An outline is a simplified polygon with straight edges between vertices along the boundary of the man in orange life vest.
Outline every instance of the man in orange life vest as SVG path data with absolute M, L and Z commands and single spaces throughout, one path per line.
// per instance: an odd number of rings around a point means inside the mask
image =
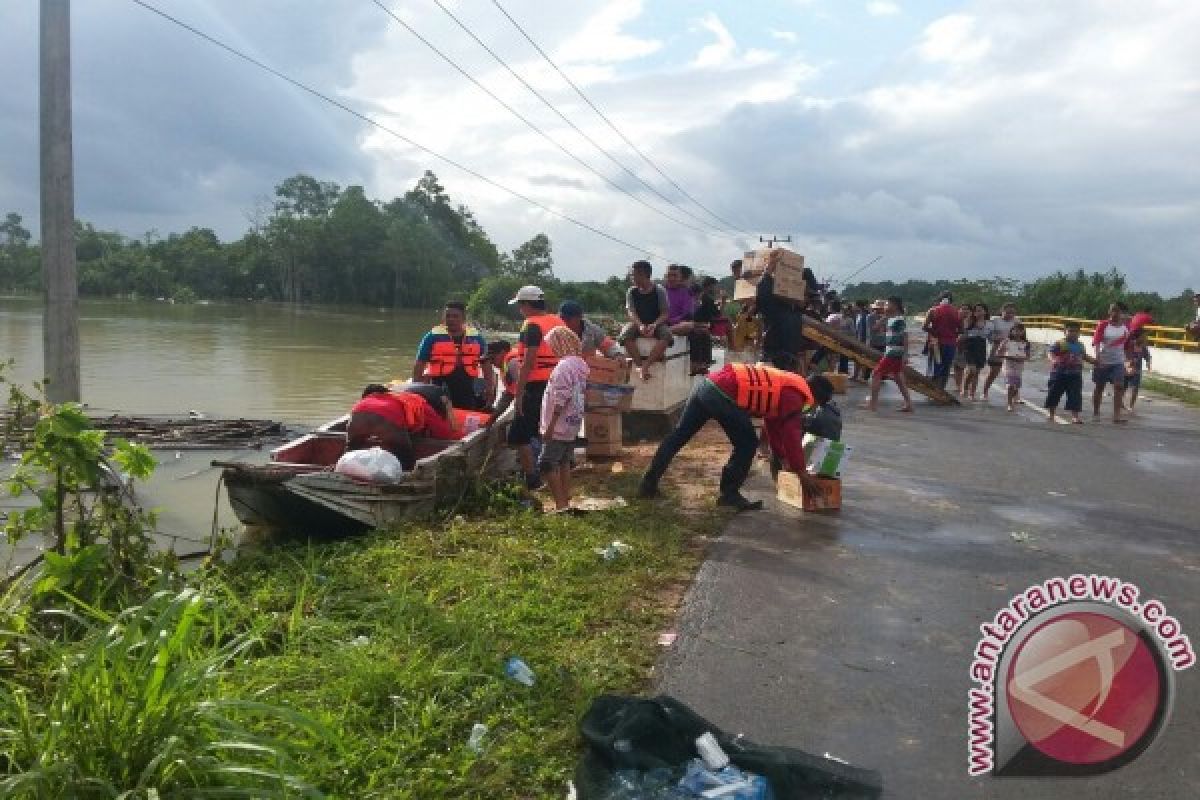
M 358 450 L 378 446 L 390 452 L 397 457 L 406 471 L 414 468 L 416 459 L 412 441 L 412 436 L 423 436 L 436 439 L 452 440 L 461 438 L 461 432 L 455 431 L 446 419 L 422 395 L 412 392 L 392 392 L 385 385 L 371 384 L 364 389 L 361 399 L 353 406 L 347 428 L 347 451 Z
M 720 424 L 733 445 L 733 451 L 721 474 L 719 504 L 741 511 L 761 509 L 762 501 L 750 501 L 739 491 L 748 476 L 759 443 L 751 417 L 763 418 L 765 431 L 773 453 L 781 459 L 787 468 L 797 474 L 806 492 L 821 492 L 816 479 L 808 474 L 802 442 L 804 432 L 803 415 L 807 409 L 828 404 L 834 389 L 826 378 L 819 376 L 806 380 L 794 373 L 763 364 L 730 364 L 698 381 L 684 408 L 678 425 L 662 442 L 641 482 L 639 495 L 653 498 L 658 492 L 658 484 L 673 458 L 708 421 L 714 419 Z
M 547 381 L 559 359 L 545 341 L 545 336 L 552 328 L 564 325 L 561 318 L 546 311 L 544 293 L 538 286 L 523 286 L 508 304 L 516 306 L 525 321 L 512 357 L 520 361 L 520 368 L 513 394 L 516 413 L 508 432 L 508 444 L 517 448 L 519 460 L 529 489 L 541 486 L 541 478 L 536 469 L 531 442 L 539 433 L 541 407 Z
M 413 382 L 437 384 L 445 388 L 454 407 L 469 410 L 481 408 L 485 387 L 476 384 L 485 379 L 480 363 L 487 345 L 478 330 L 466 326 L 466 306 L 460 302 L 447 302 L 443 312 L 443 323 L 425 334 L 420 343 L 412 375 Z

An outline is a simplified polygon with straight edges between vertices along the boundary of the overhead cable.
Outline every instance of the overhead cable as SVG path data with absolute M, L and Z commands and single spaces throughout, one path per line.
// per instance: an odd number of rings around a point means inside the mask
M 476 170 L 421 144 L 346 104 L 284 73 L 171 15 L 144 0 L 130 0 L 135 4 L 152 13 L 301 90 L 336 107 L 346 113 L 458 170 L 463 172 L 499 190 L 549 214 L 634 251 L 662 261 L 670 261 L 665 255 L 628 241 L 533 199 L 490 178 Z
M 753 236 L 750 232 L 718 215 L 689 193 L 653 161 L 624 134 L 551 58 L 545 51 L 508 12 L 498 0 L 492 0 L 493 4 L 509 21 L 552 68 L 601 119 L 644 161 L 686 198 L 725 226 L 748 236 Z
M 388 8 L 381 0 L 370 0 L 377 6 L 442 59 L 511 114 L 569 158 L 616 190 L 655 213 L 681 226 L 706 235 L 712 235 L 709 230 L 698 227 L 671 215 L 649 203 L 618 184 L 565 147 L 488 88 L 455 61 Z
M 708 227 L 716 227 L 718 233 L 723 235 L 729 233 L 708 220 L 693 213 L 673 199 L 664 194 L 618 159 L 575 123 L 524 78 L 486 43 L 477 34 L 440 0 L 432 0 L 455 24 L 469 36 L 515 79 L 539 100 L 544 105 L 602 155 L 624 172 L 662 200 L 698 223 Z

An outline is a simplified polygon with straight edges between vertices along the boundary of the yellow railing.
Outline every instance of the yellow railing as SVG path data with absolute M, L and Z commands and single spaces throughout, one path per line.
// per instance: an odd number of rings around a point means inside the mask
M 1148 336 L 1148 344 L 1152 347 L 1171 349 L 1200 353 L 1200 342 L 1192 339 L 1184 328 L 1161 326 L 1145 326 Z M 1094 334 L 1097 321 L 1051 315 L 1021 315 L 1021 321 L 1028 327 L 1050 328 L 1062 331 L 1065 323 L 1071 321 L 1079 323 L 1081 328 L 1081 336 L 1090 337 Z

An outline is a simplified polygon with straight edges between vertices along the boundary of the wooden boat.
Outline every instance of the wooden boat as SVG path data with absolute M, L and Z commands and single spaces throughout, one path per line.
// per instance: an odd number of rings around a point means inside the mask
M 456 441 L 415 438 L 416 466 L 397 483 L 374 483 L 334 472 L 333 467 L 345 451 L 348 416 L 339 418 L 272 451 L 267 465 L 252 465 L 230 462 L 213 462 L 223 468 L 222 476 L 232 509 L 245 526 L 322 538 L 352 535 L 426 514 L 442 502 L 453 501 L 475 480 L 505 478 L 517 472 L 514 452 L 503 445 L 514 412 L 510 407 L 491 427 L 481 428 Z

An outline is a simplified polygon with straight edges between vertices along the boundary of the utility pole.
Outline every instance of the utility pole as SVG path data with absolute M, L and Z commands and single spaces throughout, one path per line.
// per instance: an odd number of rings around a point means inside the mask
M 782 238 L 772 235 L 770 238 L 761 236 L 759 238 L 760 243 L 766 243 L 768 248 L 771 249 L 775 243 L 786 243 L 790 244 L 792 241 L 791 235 Z
M 45 302 L 43 326 L 43 348 L 47 398 L 52 402 L 79 401 L 81 397 L 79 355 L 77 270 L 74 227 L 72 125 L 70 67 L 70 0 L 40 0 L 40 165 L 42 266 Z

